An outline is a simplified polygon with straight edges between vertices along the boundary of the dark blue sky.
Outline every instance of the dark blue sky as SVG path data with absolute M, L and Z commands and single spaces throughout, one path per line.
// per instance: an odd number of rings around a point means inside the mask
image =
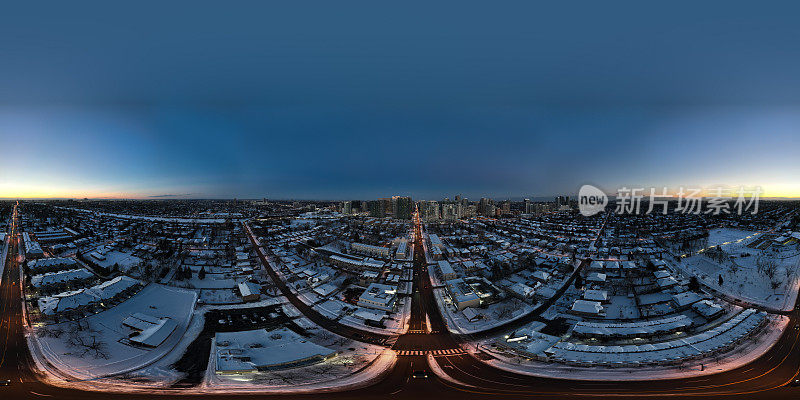
M 459 193 L 472 197 L 544 196 L 574 192 L 585 182 L 613 189 L 622 185 L 763 185 L 772 196 L 800 195 L 800 142 L 800 29 L 798 4 L 709 3 L 673 2 L 663 4 L 576 2 L 553 7 L 526 2 L 497 4 L 461 2 L 443 3 L 309 2 L 286 4 L 260 2 L 163 4 L 146 2 L 133 4 L 81 3 L 5 7 L 0 19 L 0 137 L 6 151 L 0 158 L 0 196 L 151 196 L 313 198 L 367 198 L 405 193 L 429 199 Z

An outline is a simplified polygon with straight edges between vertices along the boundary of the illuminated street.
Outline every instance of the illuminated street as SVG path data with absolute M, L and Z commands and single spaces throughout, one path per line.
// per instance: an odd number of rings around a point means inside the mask
M 781 0 L 767 4 L 737 1 L 651 3 L 622 0 L 607 2 L 333 2 L 195 1 L 85 2 L 8 3 L 0 14 L 0 374 L 0 399 L 413 399 L 792 399 L 800 396 L 800 140 L 800 3 Z

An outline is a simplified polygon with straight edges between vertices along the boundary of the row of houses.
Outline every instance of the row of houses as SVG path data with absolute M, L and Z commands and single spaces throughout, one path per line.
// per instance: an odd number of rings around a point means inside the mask
M 113 300 L 119 296 L 131 293 L 141 286 L 141 282 L 132 278 L 125 276 L 119 276 L 112 279 L 91 287 L 39 298 L 38 303 L 39 309 L 42 314 L 46 316 L 54 316 L 69 311 L 73 312 L 82 310 L 90 306 Z
M 367 244 L 359 243 L 351 243 L 350 246 L 351 251 L 372 257 L 384 259 L 390 259 L 393 250 L 389 247 L 376 246 Z
M 43 250 L 39 243 L 35 240 L 33 240 L 28 232 L 23 232 L 22 235 L 26 258 L 33 258 L 42 257 L 44 254 Z

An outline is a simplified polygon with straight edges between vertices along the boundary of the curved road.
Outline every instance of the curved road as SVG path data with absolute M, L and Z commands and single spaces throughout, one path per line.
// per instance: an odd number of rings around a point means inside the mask
M 375 384 L 359 389 L 344 392 L 287 396 L 283 395 L 244 395 L 240 396 L 267 398 L 324 399 L 411 399 L 433 395 L 448 399 L 495 398 L 511 399 L 530 398 L 587 398 L 608 397 L 659 398 L 780 399 L 800 397 L 800 387 L 787 387 L 787 383 L 796 378 L 800 364 L 800 332 L 791 328 L 786 330 L 773 348 L 752 363 L 730 371 L 694 378 L 635 382 L 581 381 L 531 377 L 507 372 L 490 366 L 459 350 L 460 337 L 450 334 L 439 312 L 432 290 L 422 249 L 420 226 L 416 223 L 414 290 L 409 333 L 400 336 L 393 347 L 400 355 L 392 371 Z M 0 291 L 2 295 L 2 314 L 0 362 L 0 379 L 12 379 L 10 386 L 0 388 L 2 398 L 108 399 L 109 393 L 62 388 L 43 383 L 35 371 L 25 340 L 21 308 L 15 219 L 12 225 L 11 245 Z M 147 393 L 114 393 L 114 398 L 173 398 L 182 393 L 180 389 Z M 325 325 L 346 336 L 355 338 L 366 333 L 356 330 L 342 330 L 339 324 L 329 325 L 329 320 Z M 218 399 L 235 397 L 230 394 L 214 392 L 190 397 Z M 434 375 L 426 353 L 431 353 L 437 369 L 446 374 L 446 379 Z M 412 379 L 411 371 L 428 370 L 429 379 Z M 790 328 L 800 321 L 797 310 L 790 314 Z M 362 340 L 384 339 L 379 337 L 363 336 Z M 305 314 L 313 320 L 323 316 Z

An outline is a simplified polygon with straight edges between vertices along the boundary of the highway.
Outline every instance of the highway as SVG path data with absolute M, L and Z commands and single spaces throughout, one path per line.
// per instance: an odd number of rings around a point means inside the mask
M 800 332 L 791 328 L 800 321 L 797 310 L 790 314 L 790 325 L 773 348 L 754 362 L 731 371 L 693 378 L 634 382 L 582 381 L 531 377 L 503 371 L 488 365 L 460 350 L 461 338 L 448 332 L 435 300 L 422 247 L 421 223 L 415 217 L 414 266 L 414 283 L 409 333 L 399 336 L 392 348 L 400 354 L 393 369 L 379 381 L 369 386 L 349 391 L 289 396 L 283 395 L 233 395 L 222 392 L 189 393 L 176 389 L 113 394 L 115 398 L 137 399 L 148 398 L 190 398 L 219 399 L 235 397 L 333 399 L 411 399 L 433 395 L 447 399 L 498 398 L 508 399 L 533 398 L 651 398 L 783 399 L 800 397 L 800 388 L 787 386 L 797 375 L 800 364 Z M 22 398 L 109 399 L 109 393 L 64 388 L 48 384 L 35 372 L 24 336 L 25 329 L 21 308 L 19 278 L 19 256 L 15 206 L 10 238 L 12 242 L 2 285 L 2 309 L 0 379 L 10 379 L 12 384 L 0 388 L 0 397 L 13 399 Z M 373 340 L 380 337 L 361 337 L 366 333 L 342 328 L 340 324 L 325 319 L 324 326 L 349 337 Z M 435 375 L 426 354 L 433 352 L 433 359 L 447 378 Z M 412 370 L 428 371 L 428 379 L 411 378 Z M 309 312 L 308 317 L 318 323 L 320 316 Z M 287 288 L 289 301 L 297 305 Z M 259 256 L 266 260 L 266 255 L 259 251 Z M 301 311 L 305 313 L 311 308 L 306 306 Z

